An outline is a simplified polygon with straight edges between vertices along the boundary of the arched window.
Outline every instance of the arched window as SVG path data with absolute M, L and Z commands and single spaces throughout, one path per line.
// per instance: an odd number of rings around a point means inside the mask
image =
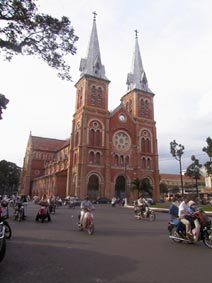
M 100 132 L 98 129 L 96 132 L 96 145 L 99 146 L 100 146 L 101 136 Z
M 94 151 L 90 152 L 89 157 L 89 162 L 90 164 L 94 164 L 94 152 L 92 152 Z
M 144 101 L 145 100 L 141 99 L 141 117 L 144 117 L 145 115 L 145 108 Z
M 119 161 L 118 155 L 115 155 L 114 158 L 114 165 L 117 166 L 118 166 L 118 159 Z
M 151 169 L 151 159 L 149 158 L 147 158 L 147 168 L 150 169 Z
M 143 154 L 146 150 L 145 144 L 145 140 L 144 136 L 141 140 L 141 152 L 143 152 Z
M 96 87 L 94 86 L 92 86 L 91 95 L 91 104 L 94 105 L 96 104 Z
M 141 152 L 144 153 L 152 153 L 152 138 L 151 134 L 149 130 L 144 129 L 141 133 Z
M 146 169 L 146 160 L 144 156 L 142 159 L 142 168 L 145 169 Z
M 97 120 L 93 120 L 89 122 L 88 129 L 89 133 L 88 131 L 89 142 L 88 142 L 90 146 L 94 146 L 99 147 L 103 146 L 103 128 L 102 124 L 98 121 Z
M 94 145 L 94 129 L 91 129 L 89 135 L 90 133 L 89 138 L 89 143 L 90 145 Z
M 102 89 L 100 86 L 98 89 L 98 106 L 101 106 L 102 104 Z
M 149 154 L 151 151 L 151 143 L 149 138 L 147 138 L 146 141 L 146 150 Z
M 145 114 L 146 118 L 149 118 L 149 103 L 146 99 L 145 104 Z
M 100 164 L 100 153 L 98 151 L 96 154 L 96 164 Z
M 120 166 L 122 166 L 123 168 L 124 164 L 124 158 L 122 154 L 120 157 Z

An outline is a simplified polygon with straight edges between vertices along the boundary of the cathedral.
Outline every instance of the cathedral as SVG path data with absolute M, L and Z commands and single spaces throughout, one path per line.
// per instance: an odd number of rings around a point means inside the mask
M 148 179 L 153 189 L 153 200 L 159 200 L 159 177 L 156 123 L 154 119 L 154 93 L 150 90 L 142 62 L 137 34 L 135 30 L 135 44 L 131 71 L 127 75 L 127 92 L 120 97 L 120 104 L 112 111 L 108 111 L 108 88 L 110 82 L 106 75 L 105 68 L 102 63 L 96 24 L 96 14 L 94 13 L 92 28 L 89 40 L 88 50 L 86 58 L 81 59 L 79 80 L 76 82 L 75 111 L 73 115 L 71 135 L 67 140 L 61 140 L 34 136 L 30 134 L 27 145 L 20 181 L 19 193 L 34 196 L 41 196 L 44 192 L 48 195 L 58 195 L 63 198 L 68 195 L 75 195 L 83 198 L 87 193 L 92 200 L 101 197 L 125 197 L 131 200 L 138 196 L 131 189 L 131 182 L 135 179 Z

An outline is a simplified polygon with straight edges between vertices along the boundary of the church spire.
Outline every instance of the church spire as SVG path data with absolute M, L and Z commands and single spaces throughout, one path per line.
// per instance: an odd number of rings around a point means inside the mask
M 151 92 L 151 91 L 148 86 L 148 82 L 147 79 L 143 66 L 141 57 L 140 52 L 138 41 L 138 32 L 139 31 L 135 30 L 135 46 L 132 63 L 132 68 L 130 73 L 128 73 L 127 80 L 126 84 L 128 85 L 128 90 L 138 89 L 141 90 Z
M 93 20 L 93 24 L 87 53 L 87 57 L 82 59 L 81 58 L 80 66 L 81 76 L 85 75 L 85 74 L 104 79 L 108 80 L 106 76 L 105 75 L 105 69 L 101 62 L 101 58 L 99 44 L 97 32 L 96 23 L 96 19 L 97 13 L 93 12 L 94 15 Z

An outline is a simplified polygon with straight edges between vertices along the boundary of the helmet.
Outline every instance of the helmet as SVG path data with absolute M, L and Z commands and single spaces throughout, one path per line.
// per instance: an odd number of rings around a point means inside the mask
M 194 201 L 190 200 L 188 204 L 189 206 L 190 208 L 191 206 L 196 204 Z
M 1 204 L 3 207 L 7 207 L 8 205 L 8 201 L 6 200 L 2 200 Z

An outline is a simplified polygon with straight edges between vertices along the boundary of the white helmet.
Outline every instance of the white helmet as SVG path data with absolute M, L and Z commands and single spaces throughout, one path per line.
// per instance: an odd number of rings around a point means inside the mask
M 189 206 L 190 208 L 191 206 L 197 204 L 192 200 L 190 200 L 188 204 Z

